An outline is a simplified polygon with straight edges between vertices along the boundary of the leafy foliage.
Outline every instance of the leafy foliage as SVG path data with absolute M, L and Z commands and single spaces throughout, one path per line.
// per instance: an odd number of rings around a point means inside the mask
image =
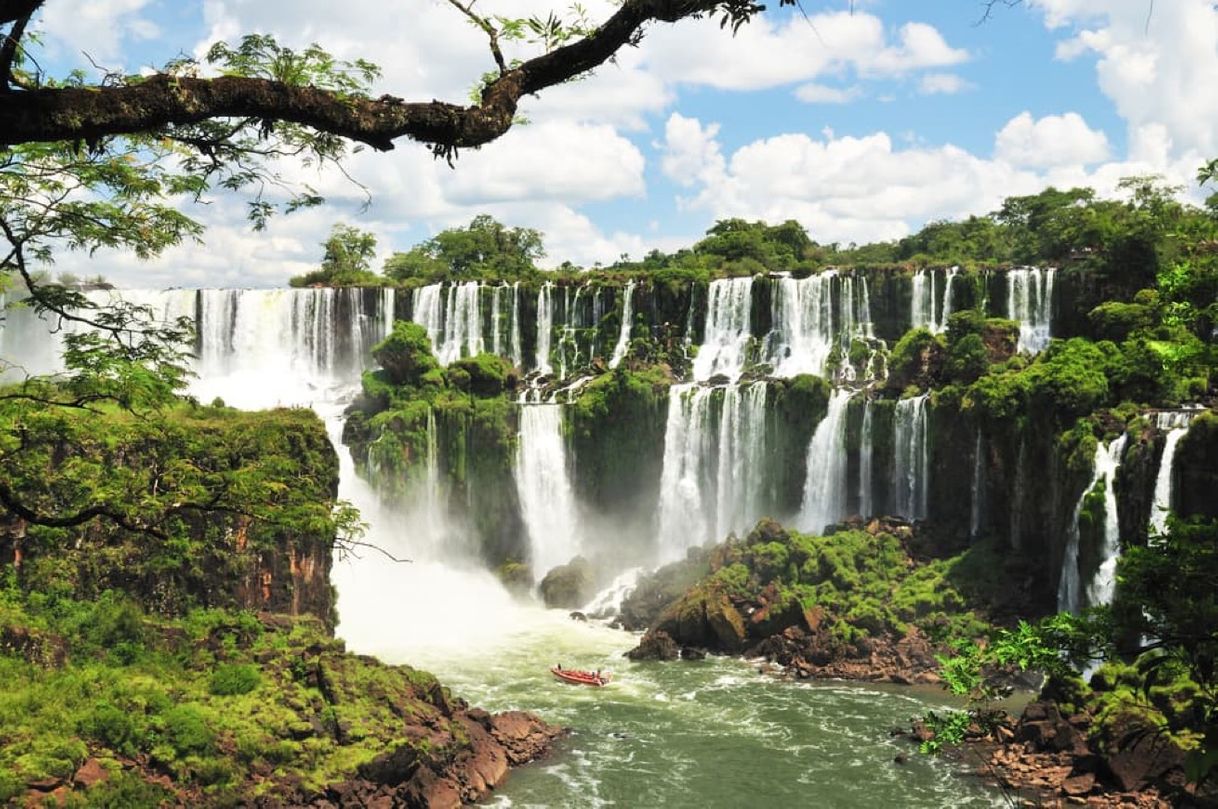
M 342 286 L 375 285 L 383 282 L 383 278 L 369 270 L 376 248 L 376 238 L 372 233 L 347 225 L 337 223 L 333 226 L 330 237 L 322 244 L 325 253 L 319 269 L 301 276 L 293 277 L 290 282 L 293 287 L 316 286 Z

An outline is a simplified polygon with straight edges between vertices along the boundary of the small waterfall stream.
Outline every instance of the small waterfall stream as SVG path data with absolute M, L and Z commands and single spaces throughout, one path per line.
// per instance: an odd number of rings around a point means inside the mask
M 1007 272 L 1008 293 L 1007 306 L 1008 318 L 1020 322 L 1020 334 L 1018 340 L 1018 350 L 1034 353 L 1041 351 L 1048 346 L 1052 332 L 1052 306 L 1055 269 L 1051 268 L 1046 269 L 1026 267 L 1012 269 Z
M 1106 445 L 1098 441 L 1093 461 L 1093 475 L 1076 503 L 1067 530 L 1067 538 L 1058 590 L 1058 610 L 1077 614 L 1084 606 L 1110 603 L 1115 581 L 1115 568 L 1120 549 L 1115 487 L 1115 478 L 1128 437 L 1123 434 Z M 1088 497 L 1101 480 L 1104 486 L 1104 506 L 1105 518 L 1101 564 L 1087 590 L 1088 604 L 1083 603 L 1083 593 L 1079 568 L 1080 536 L 1079 522 Z
M 838 521 L 846 516 L 847 481 L 846 420 L 847 404 L 854 393 L 845 389 L 837 389 L 832 392 L 826 415 L 817 426 L 810 441 L 807 453 L 807 473 L 800 512 L 799 528 L 819 535 L 825 526 Z
M 859 514 L 866 519 L 874 516 L 873 511 L 873 406 L 872 401 L 870 397 L 865 399 L 863 420 L 861 426 L 859 464 Z
M 1187 433 L 1195 413 L 1188 411 L 1158 412 L 1154 418 L 1157 429 L 1167 432 L 1156 478 L 1153 503 L 1149 524 L 1149 532 L 1152 537 L 1160 535 L 1166 531 L 1168 515 L 1173 507 L 1172 494 L 1174 458 L 1177 444 Z
M 616 368 L 625 356 L 630 343 L 633 318 L 633 302 L 635 282 L 632 278 L 627 283 L 623 291 L 623 309 L 621 325 L 619 336 L 609 363 L 609 368 Z
M 929 473 L 929 459 L 928 430 L 926 406 L 928 393 L 919 396 L 900 400 L 896 405 L 894 419 L 894 471 L 895 513 L 911 520 L 923 519 L 927 516 Z

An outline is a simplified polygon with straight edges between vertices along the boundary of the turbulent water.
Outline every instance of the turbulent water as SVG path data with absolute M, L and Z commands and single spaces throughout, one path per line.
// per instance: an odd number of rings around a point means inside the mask
M 1115 585 L 1115 570 L 1120 551 L 1120 543 L 1115 486 L 1115 478 L 1120 465 L 1128 436 L 1123 433 L 1108 444 L 1098 443 L 1094 457 L 1092 477 L 1080 496 L 1071 517 L 1058 591 L 1058 610 L 1076 613 L 1084 606 L 1103 605 L 1111 602 Z M 1083 601 L 1083 589 L 1080 580 L 1079 563 L 1080 541 L 1079 520 L 1088 497 L 1097 484 L 1103 485 L 1104 508 L 1103 543 L 1101 550 L 1101 563 L 1086 591 L 1086 605 Z
M 311 406 L 323 417 L 340 456 L 340 496 L 356 504 L 370 527 L 365 540 L 408 562 L 395 562 L 373 550 L 337 562 L 332 576 L 339 595 L 339 634 L 354 651 L 431 670 L 463 697 L 488 709 L 529 709 L 572 730 L 551 758 L 516 772 L 491 800 L 498 806 L 676 806 L 731 807 L 764 805 L 881 806 L 992 806 L 996 796 L 953 764 L 912 755 L 906 764 L 894 764 L 894 755 L 913 751 L 887 732 L 942 701 L 939 692 L 855 685 L 782 683 L 758 674 L 745 662 L 728 659 L 666 665 L 630 663 L 621 656 L 638 638 L 516 600 L 462 548 L 459 526 L 441 508 L 433 439 L 421 496 L 385 503 L 356 473 L 350 453 L 339 443 L 343 408 L 353 395 L 368 348 L 385 334 L 392 320 L 392 297 L 336 290 L 161 292 L 147 296 L 163 317 L 202 314 L 196 395 L 250 408 L 283 405 Z M 765 384 L 675 389 L 677 417 L 688 422 L 689 447 L 714 438 L 713 464 L 693 469 L 665 488 L 703 498 L 690 503 L 710 531 L 743 520 L 759 496 L 750 475 L 765 458 L 758 425 L 764 418 Z M 538 481 L 535 497 L 547 519 L 570 520 L 557 405 L 524 406 L 519 477 Z M 45 328 L 11 319 L 3 332 L 5 351 L 28 349 L 29 365 L 53 367 Z M 569 666 L 612 670 L 616 681 L 604 690 L 583 689 L 556 682 L 545 669 L 559 661 Z M 493 344 L 520 346 L 514 288 L 500 290 Z M 442 322 L 461 320 L 463 292 L 443 300 Z M 450 347 L 486 339 L 468 320 Z M 545 540 L 571 541 L 574 532 L 559 526 Z M 837 394 L 832 411 L 842 413 L 846 394 Z M 552 301 L 549 286 L 542 293 L 547 312 Z M 572 551 L 571 546 L 555 549 L 556 559 Z
M 1149 525 L 1150 535 L 1155 536 L 1163 534 L 1166 530 L 1167 517 L 1172 507 L 1174 459 L 1178 442 L 1187 434 L 1192 418 L 1197 414 L 1189 411 L 1177 411 L 1157 413 L 1155 423 L 1158 430 L 1167 432 L 1156 479 L 1152 509 Z

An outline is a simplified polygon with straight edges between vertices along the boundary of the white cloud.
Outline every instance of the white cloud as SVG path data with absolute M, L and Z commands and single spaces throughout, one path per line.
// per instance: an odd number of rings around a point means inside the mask
M 995 157 L 1016 166 L 1047 167 L 1069 164 L 1088 164 L 1103 161 L 1109 157 L 1108 139 L 1103 132 L 1090 129 L 1081 116 L 1074 112 L 1047 116 L 1034 120 L 1030 112 L 1025 111 L 1010 120 L 996 136 Z
M 795 91 L 795 95 L 798 99 L 807 103 L 818 103 L 843 104 L 858 98 L 862 95 L 862 89 L 857 86 L 846 88 L 838 88 L 816 83 L 810 83 L 799 86 Z
M 665 176 L 688 188 L 698 182 L 710 182 L 723 173 L 725 163 L 716 138 L 720 125 L 712 123 L 704 126 L 697 119 L 685 117 L 674 112 L 667 121 L 661 166 Z
M 925 95 L 933 95 L 937 94 L 948 95 L 956 94 L 972 88 L 974 86 L 955 73 L 930 73 L 922 76 L 919 81 L 918 92 Z
M 107 68 L 117 69 L 129 66 L 110 63 L 120 58 L 122 40 L 128 37 L 139 40 L 155 38 L 159 33 L 158 26 L 138 15 L 151 0 L 60 0 L 47 4 L 41 16 L 41 25 L 50 43 L 66 49 L 75 63 L 86 51 L 92 59 Z
M 811 81 L 824 76 L 834 76 L 850 70 L 864 77 L 898 77 L 920 70 L 958 64 L 970 58 L 966 51 L 949 46 L 936 29 L 924 23 L 909 22 L 898 29 L 895 39 L 889 36 L 880 17 L 861 12 L 853 14 L 844 11 L 812 15 L 809 20 L 795 14 L 782 23 L 767 15 L 755 19 L 733 36 L 730 30 L 720 29 L 716 20 L 690 21 L 654 30 L 643 43 L 642 50 L 651 69 L 671 82 L 737 90 L 751 90 Z
M 796 218 L 820 241 L 865 242 L 903 237 L 931 219 L 960 217 L 994 210 L 1006 196 L 1035 193 L 1050 184 L 1061 186 L 1089 185 L 1110 196 L 1122 176 L 1158 172 L 1179 183 L 1194 171 L 1188 161 L 1168 159 L 1162 131 L 1146 131 L 1139 159 L 1090 166 L 1106 143 L 1101 136 L 1067 114 L 1034 121 L 1030 115 L 1017 117 L 1004 128 L 1006 152 L 990 160 L 951 145 L 898 147 L 887 133 L 877 132 L 862 137 L 838 136 L 827 129 L 819 140 L 804 133 L 781 134 L 753 141 L 725 157 L 715 137 L 716 125 L 674 115 L 669 121 L 664 160 L 680 166 L 684 176 L 698 178 L 678 203 L 686 210 L 704 211 L 709 218 L 739 217 L 775 221 Z M 1060 129 L 1077 140 L 1055 143 L 1049 136 Z
M 1176 155 L 1194 151 L 1197 160 L 1218 153 L 1218 131 L 1212 123 L 1218 119 L 1218 94 L 1213 90 L 1218 79 L 1218 8 L 1209 0 L 1174 0 L 1164 3 L 1099 0 L 1035 0 L 1034 5 L 1044 12 L 1047 27 L 1067 30 L 1068 36 L 1057 45 L 1057 58 L 1070 59 L 1090 53 L 1097 57 L 1096 71 L 1101 91 L 1110 98 L 1129 127 L 1131 141 L 1140 128 L 1163 124 L 1171 134 Z

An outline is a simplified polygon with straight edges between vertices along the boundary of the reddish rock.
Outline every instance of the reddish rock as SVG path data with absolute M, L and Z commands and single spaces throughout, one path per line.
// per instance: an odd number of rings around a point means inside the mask
M 1096 776 L 1092 773 L 1085 773 L 1080 775 L 1069 777 L 1062 782 L 1061 791 L 1068 796 L 1081 796 L 1091 792 L 1095 785 L 1096 781 Z
M 78 789 L 88 789 L 95 784 L 108 778 L 108 773 L 95 758 L 90 758 L 78 769 L 73 778 L 73 785 Z

